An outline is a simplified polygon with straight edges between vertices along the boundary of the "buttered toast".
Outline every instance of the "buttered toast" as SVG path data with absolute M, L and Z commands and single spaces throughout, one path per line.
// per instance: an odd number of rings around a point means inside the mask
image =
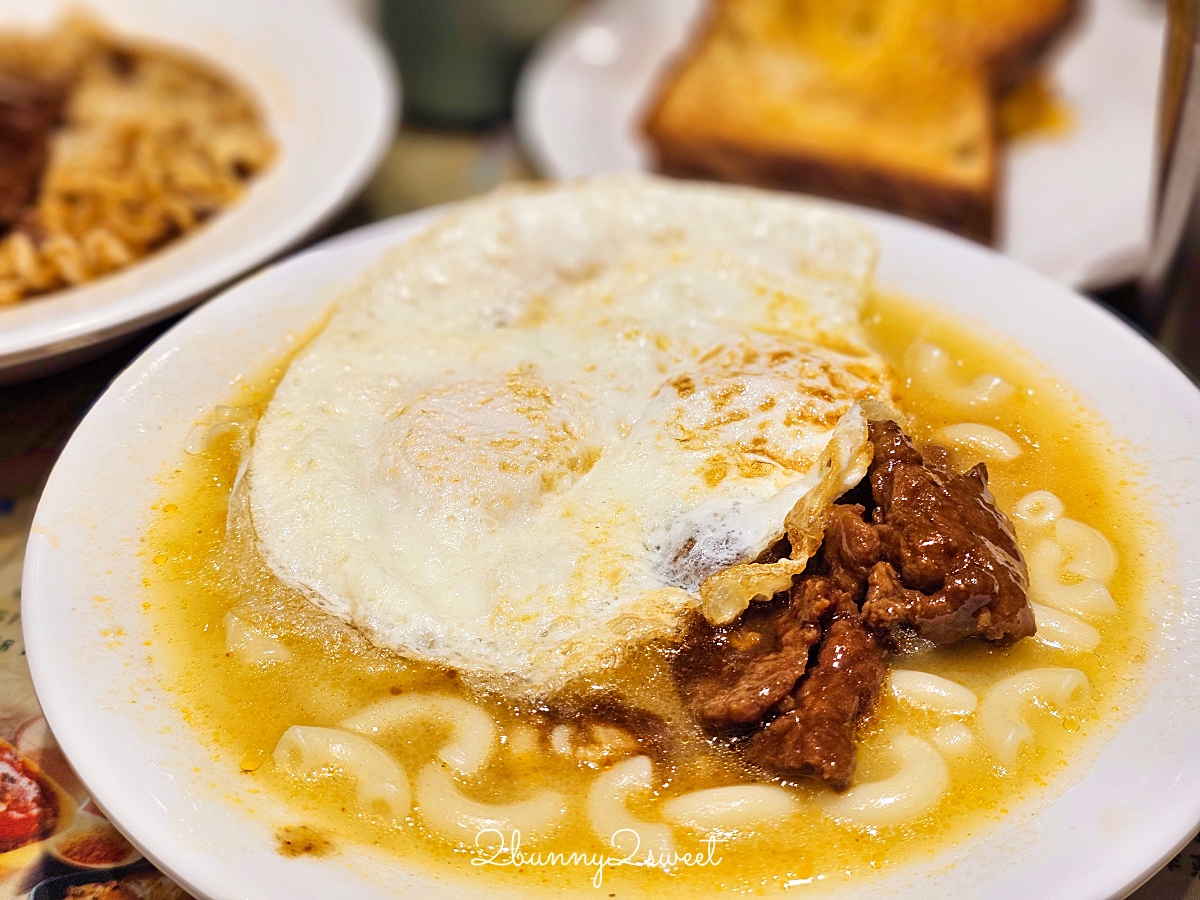
M 990 242 L 996 230 L 996 198 L 1000 166 L 997 106 L 1002 97 L 1029 75 L 1077 12 L 1078 0 L 714 0 L 707 23 L 665 80 L 644 125 L 662 170 L 670 174 L 711 178 L 814 193 L 880 207 L 942 226 Z

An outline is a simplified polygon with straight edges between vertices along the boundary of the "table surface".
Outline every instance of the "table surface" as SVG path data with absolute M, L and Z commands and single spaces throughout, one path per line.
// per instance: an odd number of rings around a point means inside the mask
M 93 401 L 128 363 L 171 324 L 174 319 L 137 334 L 120 346 L 75 368 L 28 383 L 0 388 L 0 740 L 15 744 L 57 780 L 82 805 L 87 798 L 43 726 L 29 679 L 20 631 L 20 577 L 24 548 L 38 493 L 64 443 Z M 386 217 L 473 195 L 506 181 L 531 177 L 508 130 L 474 134 L 453 134 L 407 129 L 400 132 L 381 168 L 363 195 L 316 240 Z M 1132 895 L 1137 900 L 1200 900 L 1200 839 L 1192 842 L 1147 884 Z M 22 867 L 7 870 L 0 864 L 0 900 L 23 898 L 47 879 L 81 872 L 46 854 L 36 854 Z M 1119 289 L 1101 298 L 1122 313 L 1130 313 L 1132 294 Z M 166 878 L 135 866 L 132 873 L 139 879 Z M 97 882 L 110 881 L 124 870 L 96 873 Z

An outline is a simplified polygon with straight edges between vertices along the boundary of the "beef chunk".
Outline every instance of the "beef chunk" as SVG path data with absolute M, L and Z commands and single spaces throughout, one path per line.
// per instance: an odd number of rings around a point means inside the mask
M 923 457 L 894 422 L 871 423 L 871 437 L 876 449 L 869 474 L 875 507 L 871 517 L 877 528 L 883 558 L 871 568 L 862 613 L 867 626 L 889 636 L 902 628 L 914 628 L 920 635 L 939 643 L 952 643 L 975 635 L 994 641 L 1017 639 L 1034 633 L 1034 617 L 1027 601 L 1027 572 L 1009 520 L 997 508 L 987 486 L 987 469 L 982 463 L 961 476 L 941 461 Z
M 874 708 L 887 674 L 886 655 L 879 641 L 864 628 L 859 612 L 851 602 L 839 605 L 820 646 L 815 665 L 810 669 L 793 696 L 781 706 L 782 713 L 750 739 L 746 747 L 746 758 L 766 769 L 795 777 L 802 776 L 818 778 L 835 790 L 843 790 L 850 786 L 856 762 L 855 728 Z
M 35 200 L 38 184 L 49 161 L 51 132 L 62 113 L 67 93 L 63 87 L 0 73 L 0 234 L 18 223 Z
M 839 791 L 849 785 L 855 764 L 854 728 L 873 709 L 886 674 L 885 652 L 879 641 L 864 628 L 853 594 L 840 588 L 831 577 L 809 573 L 788 594 L 747 612 L 737 625 L 718 629 L 700 623 L 676 660 L 676 674 L 690 708 L 701 723 L 712 730 L 739 730 L 769 722 L 745 743 L 747 759 L 765 769 L 790 776 L 819 778 Z M 810 666 L 811 649 L 820 641 L 820 648 Z
M 988 492 L 986 467 L 979 465 L 963 475 L 951 469 L 948 452 L 934 446 L 919 452 L 894 422 L 871 423 L 874 456 L 866 481 L 850 494 L 862 503 L 843 502 L 833 506 L 820 552 L 790 591 L 749 609 L 736 624 L 717 629 L 699 620 L 676 659 L 676 679 L 697 721 L 712 730 L 734 733 L 750 762 L 774 773 L 819 779 L 837 791 L 849 787 L 856 763 L 855 729 L 874 709 L 887 674 L 886 646 L 894 646 L 908 629 L 942 644 L 978 636 L 992 641 L 1012 640 L 1034 633 L 1034 621 L 1026 598 L 1027 574 L 1011 525 Z
M 821 635 L 819 619 L 836 600 L 826 579 L 804 580 L 787 595 L 749 610 L 735 625 L 717 629 L 700 622 L 675 660 L 675 669 L 688 705 L 699 722 L 710 728 L 723 729 L 757 723 L 779 702 L 788 696 L 808 665 L 810 651 Z
M 829 578 L 843 591 L 850 594 L 859 605 L 864 598 L 870 570 L 881 559 L 883 548 L 878 527 L 864 520 L 865 508 L 860 505 L 838 505 L 832 508 L 821 551 L 824 568 Z

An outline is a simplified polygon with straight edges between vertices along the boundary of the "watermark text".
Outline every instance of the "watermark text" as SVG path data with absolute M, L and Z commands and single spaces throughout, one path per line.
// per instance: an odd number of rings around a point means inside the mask
M 640 836 L 635 829 L 625 828 L 615 832 L 609 840 L 614 852 L 558 851 L 529 851 L 522 849 L 520 830 L 514 830 L 507 836 L 498 829 L 483 829 L 476 836 L 476 850 L 471 862 L 475 867 L 492 866 L 507 868 L 529 867 L 536 868 L 563 867 L 579 867 L 593 871 L 591 882 L 596 889 L 602 886 L 606 871 L 623 867 L 658 868 L 667 871 L 685 868 L 714 867 L 721 864 L 723 858 L 716 854 L 721 838 L 711 835 L 702 842 L 701 849 L 693 853 L 680 853 L 672 849 L 642 849 Z

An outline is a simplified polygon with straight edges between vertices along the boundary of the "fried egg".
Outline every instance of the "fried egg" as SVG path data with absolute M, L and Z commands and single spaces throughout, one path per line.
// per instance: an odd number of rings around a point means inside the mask
M 863 341 L 858 322 L 877 252 L 869 230 L 842 214 L 809 202 L 745 189 L 624 176 L 504 192 L 462 206 L 426 234 L 393 250 L 339 300 L 326 326 L 294 359 L 256 429 L 243 487 L 260 551 L 273 571 L 324 610 L 400 654 L 449 666 L 523 694 L 545 694 L 616 662 L 630 645 L 673 637 L 720 577 L 737 571 L 741 606 L 803 568 L 803 547 L 783 561 L 761 560 L 804 511 L 815 522 L 832 498 L 861 477 L 869 450 L 862 404 L 891 399 L 888 369 Z M 762 569 L 767 587 L 746 576 Z

